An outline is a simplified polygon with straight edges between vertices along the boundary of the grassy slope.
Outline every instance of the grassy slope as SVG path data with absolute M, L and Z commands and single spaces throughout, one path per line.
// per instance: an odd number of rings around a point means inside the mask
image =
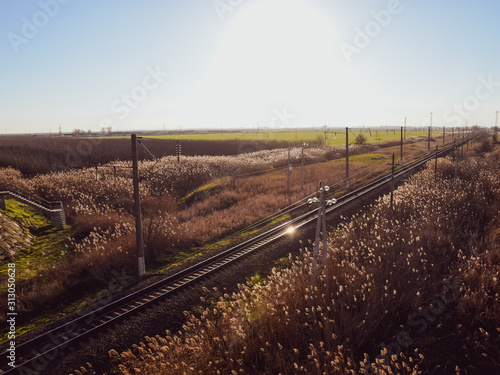
M 38 210 L 12 199 L 6 200 L 6 207 L 5 214 L 20 221 L 30 232 L 34 237 L 33 244 L 17 253 L 10 261 L 16 263 L 16 271 L 17 279 L 29 279 L 35 276 L 40 272 L 51 267 L 64 257 L 67 250 L 66 245 L 72 233 L 70 226 L 61 231 L 51 226 L 50 220 L 46 217 Z M 5 275 L 7 270 L 7 264 L 0 265 L 0 275 Z
M 72 229 L 68 226 L 63 230 L 59 230 L 50 225 L 50 220 L 46 217 L 38 210 L 12 199 L 6 200 L 6 209 L 3 213 L 21 222 L 25 228 L 27 228 L 34 237 L 32 245 L 18 252 L 8 263 L 16 263 L 16 281 L 28 280 L 38 275 L 53 266 L 66 256 L 67 249 L 68 238 L 72 235 Z M 52 311 L 41 315 L 39 318 L 26 325 L 22 324 L 18 324 L 16 328 L 16 336 L 29 331 L 39 325 L 54 319 L 56 315 Z M 7 264 L 0 265 L 0 275 L 4 277 L 7 273 Z M 3 329 L 0 333 L 0 343 L 7 341 L 6 333 Z M 6 284 L 2 284 L 1 291 L 5 290 Z

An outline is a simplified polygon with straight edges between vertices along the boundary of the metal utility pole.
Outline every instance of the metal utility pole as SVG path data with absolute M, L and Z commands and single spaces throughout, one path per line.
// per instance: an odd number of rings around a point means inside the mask
M 403 166 L 403 127 L 401 127 L 401 137 L 400 154 L 400 165 Z
M 292 171 L 292 168 L 290 158 L 290 147 L 288 150 L 288 160 L 287 179 L 287 187 L 288 205 L 292 204 L 291 203 L 290 190 L 290 175 Z
M 136 134 L 131 134 L 132 152 L 133 181 L 134 193 L 134 207 L 135 211 L 136 231 L 136 244 L 137 248 L 138 270 L 138 277 L 145 275 L 145 270 L 144 247 L 142 227 L 141 212 L 141 206 L 139 186 L 138 158 L 137 153 L 137 138 Z
M 428 151 L 430 151 L 430 147 L 431 135 L 431 128 L 429 125 L 428 132 Z
M 445 128 L 443 125 L 443 147 L 445 144 Z
M 346 189 L 349 189 L 349 137 L 348 135 L 349 131 L 348 127 L 346 127 Z
M 455 172 L 455 178 L 459 177 L 458 176 L 458 158 L 456 145 L 454 145 L 454 150 Z
M 390 191 L 390 206 L 391 216 L 393 212 L 393 200 L 394 184 L 394 180 L 395 162 L 395 155 L 393 152 L 392 157 L 392 170 L 391 174 Z
M 310 285 L 311 285 L 311 291 L 314 292 L 315 286 L 319 250 L 320 235 L 322 231 L 323 255 L 323 261 L 326 292 L 327 296 L 329 292 L 329 281 L 328 262 L 327 239 L 326 212 L 326 205 L 336 204 L 336 199 L 332 199 L 327 202 L 325 195 L 329 190 L 329 186 L 322 187 L 322 183 L 320 180 L 319 187 L 319 198 L 309 199 L 309 204 L 315 203 L 319 203 L 314 248 L 312 269 Z
M 304 192 L 304 150 L 305 144 L 303 144 L 301 152 L 301 187 L 302 195 Z
M 324 203 L 324 191 L 322 187 L 322 183 L 320 180 L 319 186 L 319 204 L 317 218 L 317 223 L 316 228 L 314 249 L 312 269 L 310 285 L 311 285 L 311 292 L 314 293 L 315 286 L 316 280 L 317 260 L 319 252 L 319 243 L 322 220 L 323 207 Z M 311 201 L 318 202 L 317 198 Z
M 494 131 L 493 140 L 494 143 L 498 142 L 498 125 L 499 111 L 497 111 L 496 114 L 496 118 Z
M 326 213 L 326 203 L 325 192 L 322 192 L 322 203 L 321 201 L 322 209 L 322 223 L 323 245 L 323 261 L 325 281 L 326 293 L 327 297 L 329 294 L 329 280 L 328 263 L 328 259 L 327 236 Z
M 438 145 L 436 145 L 436 149 L 435 153 L 436 151 L 435 158 L 435 182 L 437 182 L 437 172 L 438 156 Z
M 177 141 L 176 148 L 176 154 L 178 163 L 180 163 L 181 150 L 181 146 L 179 142 L 180 141 Z

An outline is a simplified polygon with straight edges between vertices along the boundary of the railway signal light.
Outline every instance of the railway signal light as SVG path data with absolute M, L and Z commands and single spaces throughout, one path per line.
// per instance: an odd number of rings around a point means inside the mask
M 319 201 L 319 199 L 315 197 L 316 198 L 312 198 L 308 199 L 308 204 L 318 203 Z
M 325 203 L 327 206 L 336 204 L 337 203 L 337 199 L 333 198 L 332 199 L 326 200 Z M 310 205 L 314 203 L 319 203 L 320 201 L 321 200 L 316 197 L 312 198 L 311 198 L 307 201 L 309 205 Z M 319 193 L 322 194 L 329 191 L 330 189 L 330 187 L 328 186 L 324 186 L 319 189 Z
M 337 203 L 337 200 L 334 198 L 331 199 L 326 202 L 326 205 L 333 205 Z

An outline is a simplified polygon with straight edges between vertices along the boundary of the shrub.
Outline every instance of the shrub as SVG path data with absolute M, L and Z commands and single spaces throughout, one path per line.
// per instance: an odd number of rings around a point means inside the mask
M 358 134 L 355 139 L 354 144 L 358 145 L 362 145 L 366 144 L 367 141 L 365 136 L 362 134 Z

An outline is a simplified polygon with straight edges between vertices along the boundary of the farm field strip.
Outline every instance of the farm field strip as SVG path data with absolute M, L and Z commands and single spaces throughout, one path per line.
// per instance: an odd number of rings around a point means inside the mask
M 208 133 L 173 134 L 157 135 L 144 135 L 144 138 L 157 139 L 184 140 L 193 140 L 216 141 L 227 140 L 252 141 L 269 141 L 288 142 L 294 144 L 305 143 L 303 142 L 313 143 L 320 142 L 330 146 L 345 146 L 346 141 L 345 128 L 341 129 L 329 129 L 326 133 L 326 139 L 324 130 L 310 131 L 299 131 L 288 130 L 280 131 L 251 131 Z M 374 129 L 375 130 L 363 129 L 350 129 L 349 138 L 350 143 L 354 143 L 357 136 L 361 134 L 365 137 L 366 143 L 370 144 L 391 141 L 396 141 L 400 140 L 401 136 L 400 130 Z M 428 130 L 411 128 L 406 134 L 405 139 L 409 137 L 428 137 Z M 432 132 L 431 136 L 443 135 L 442 130 Z M 123 138 L 121 137 L 104 137 L 107 138 Z

